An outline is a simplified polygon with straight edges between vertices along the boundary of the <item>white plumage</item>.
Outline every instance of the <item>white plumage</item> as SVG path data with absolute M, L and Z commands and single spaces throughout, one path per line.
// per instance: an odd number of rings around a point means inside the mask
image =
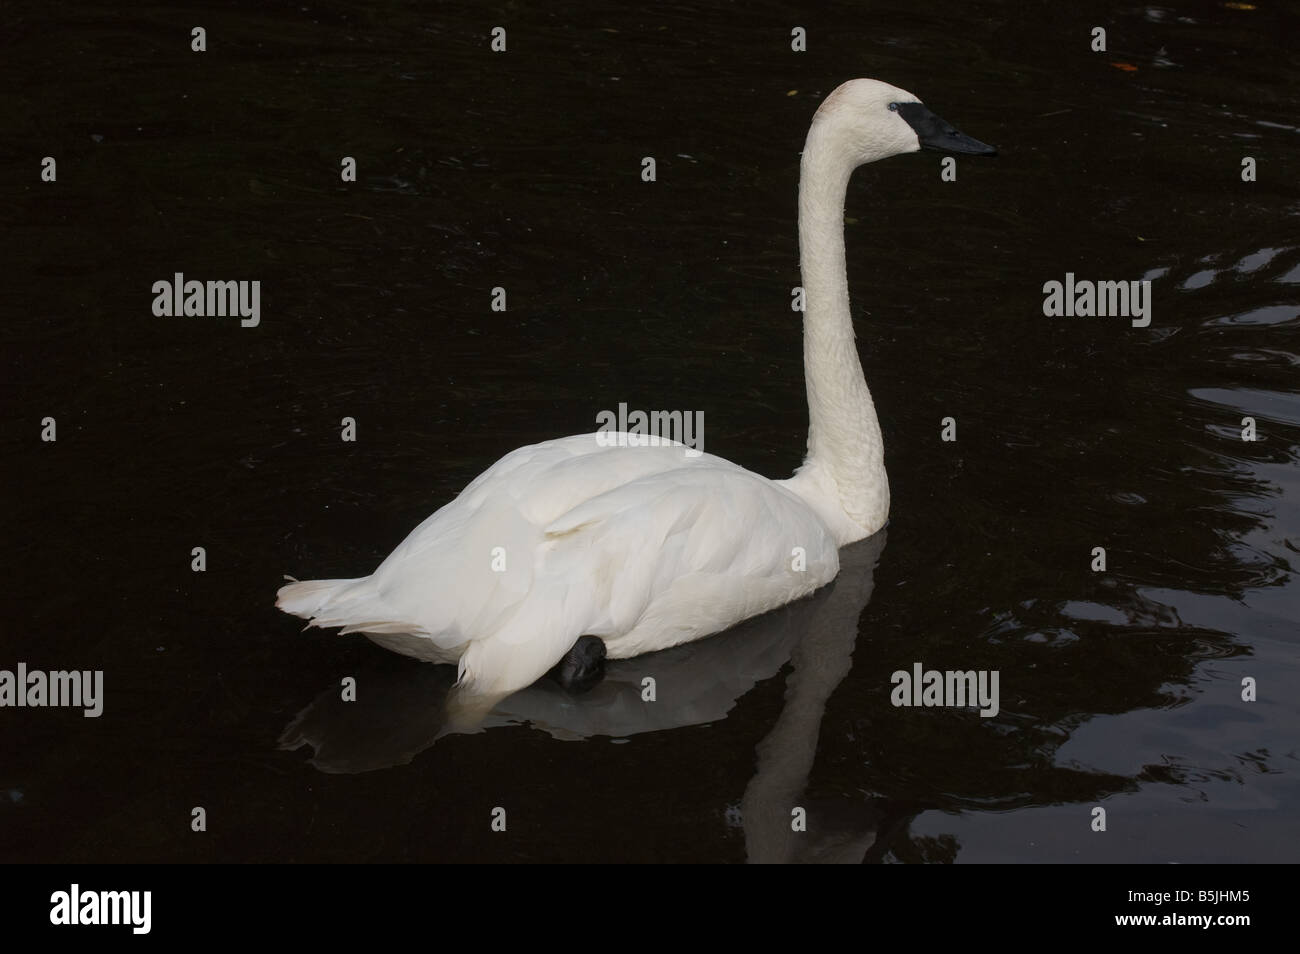
M 552 668 L 582 635 L 599 636 L 613 658 L 629 657 L 700 638 L 806 595 L 832 580 L 839 570 L 838 547 L 874 533 L 886 523 L 889 497 L 879 425 L 856 352 L 847 292 L 842 215 L 849 174 L 859 164 L 921 147 L 918 135 L 893 107 L 917 101 L 913 95 L 874 80 L 854 80 L 834 90 L 815 115 L 802 157 L 799 212 L 801 263 L 805 290 L 804 345 L 810 424 L 807 459 L 793 479 L 774 482 L 711 454 L 688 453 L 683 445 L 623 446 L 589 433 L 524 447 L 507 454 L 418 527 L 367 578 L 296 582 L 280 588 L 277 606 L 318 626 L 364 633 L 384 647 L 428 661 L 457 663 L 465 691 L 499 695 L 525 687 Z
M 690 456 L 684 446 L 606 447 L 590 433 L 521 448 L 502 458 L 453 501 L 418 526 L 368 578 L 290 584 L 281 590 L 278 606 L 321 627 L 344 626 L 343 632 L 364 632 L 387 648 L 433 662 L 460 662 L 461 683 L 486 692 L 505 692 L 528 685 L 552 667 L 582 634 L 602 637 L 611 658 L 627 657 L 700 638 L 814 591 L 836 576 L 839 566 L 836 542 L 816 515 L 791 491 L 714 455 Z

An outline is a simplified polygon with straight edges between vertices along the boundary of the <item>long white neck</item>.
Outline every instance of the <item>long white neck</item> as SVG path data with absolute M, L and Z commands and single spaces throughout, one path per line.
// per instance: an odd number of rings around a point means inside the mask
M 837 504 L 846 520 L 831 524 L 841 544 L 868 536 L 882 527 L 888 517 L 889 497 L 880 426 L 857 353 L 848 295 L 843 214 L 846 190 L 854 166 L 826 134 L 827 123 L 813 123 L 802 154 L 799 194 L 799 234 L 802 280 L 805 292 L 804 357 L 810 424 L 806 460 L 790 486 L 820 512 Z

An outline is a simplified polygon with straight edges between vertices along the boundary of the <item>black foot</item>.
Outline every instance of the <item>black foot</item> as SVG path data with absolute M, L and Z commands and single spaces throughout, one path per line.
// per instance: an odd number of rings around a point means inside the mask
M 605 665 L 606 649 L 602 640 L 597 636 L 585 635 L 579 638 L 562 660 L 547 674 L 569 693 L 580 694 L 590 690 L 603 679 Z

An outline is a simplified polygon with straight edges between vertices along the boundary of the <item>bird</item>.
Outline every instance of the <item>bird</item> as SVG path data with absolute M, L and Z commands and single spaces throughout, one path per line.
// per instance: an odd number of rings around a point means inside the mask
M 881 531 L 888 519 L 890 499 L 880 424 L 857 351 L 848 290 L 843 218 L 848 182 L 857 166 L 924 149 L 976 156 L 996 155 L 995 148 L 965 135 L 934 114 L 911 93 L 875 79 L 853 79 L 835 88 L 816 109 L 802 151 L 798 192 L 798 236 L 803 297 L 803 345 L 809 427 L 805 458 L 791 478 L 774 480 L 679 442 L 599 431 L 524 446 L 505 455 L 408 534 L 369 577 L 292 581 L 278 590 L 276 606 L 316 627 L 359 633 L 386 648 L 424 661 L 457 665 L 457 687 L 464 693 L 500 699 L 559 669 L 571 673 L 703 638 L 810 594 L 836 578 L 840 548 Z

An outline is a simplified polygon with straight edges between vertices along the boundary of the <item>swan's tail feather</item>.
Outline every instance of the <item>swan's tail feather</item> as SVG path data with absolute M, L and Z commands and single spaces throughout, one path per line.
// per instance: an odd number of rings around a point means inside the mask
M 399 619 L 373 587 L 364 585 L 369 578 L 293 582 L 279 588 L 276 606 L 286 612 L 309 620 L 306 628 L 325 628 L 342 627 L 340 635 L 355 633 L 427 635 L 421 625 Z
M 417 624 L 393 620 L 373 620 L 349 621 L 345 623 L 341 620 L 336 622 L 322 621 L 314 621 L 314 625 L 325 627 L 343 625 L 339 635 L 346 635 L 354 633 L 406 635 L 421 635 L 425 632 L 422 627 Z
M 317 616 L 324 607 L 331 603 L 341 590 L 358 581 L 354 579 L 334 579 L 330 580 L 313 580 L 290 583 L 278 589 L 276 606 L 284 612 L 304 618 L 311 619 Z

